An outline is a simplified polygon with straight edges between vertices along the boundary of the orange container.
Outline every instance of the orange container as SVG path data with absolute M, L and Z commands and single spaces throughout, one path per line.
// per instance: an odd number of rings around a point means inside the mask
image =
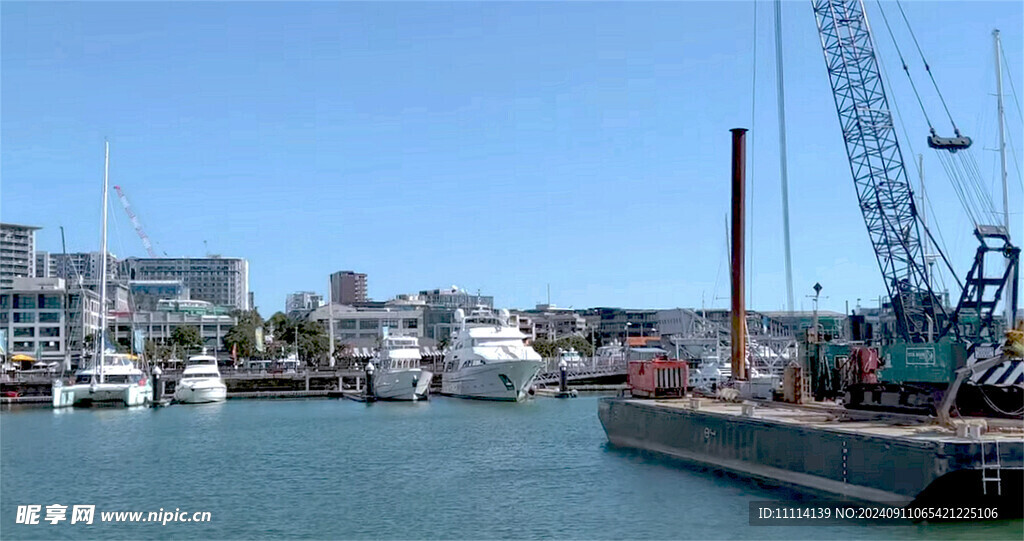
M 632 396 L 653 398 L 668 397 L 684 397 L 688 379 L 688 364 L 684 361 L 661 359 L 657 359 L 629 362 L 628 381 Z

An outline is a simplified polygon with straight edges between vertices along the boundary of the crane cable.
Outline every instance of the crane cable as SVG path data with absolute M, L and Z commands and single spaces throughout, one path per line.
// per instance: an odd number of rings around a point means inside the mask
M 932 134 L 936 133 L 925 108 L 922 100 L 911 75 L 910 75 L 908 66 L 897 43 L 881 4 L 880 0 L 876 0 L 880 12 L 889 35 L 900 59 L 903 70 L 907 76 L 916 98 L 919 106 Z
M 982 175 L 973 154 L 968 148 L 960 156 L 961 166 L 958 170 L 962 175 L 960 179 L 966 179 L 974 193 L 978 206 L 975 210 L 979 211 L 976 218 L 981 219 L 983 215 L 987 214 L 997 223 L 995 207 L 990 194 L 984 187 L 981 179 Z M 901 16 L 919 54 L 921 60 L 957 137 L 962 135 L 958 128 L 941 91 L 937 84 L 928 62 L 918 41 L 900 0 L 895 0 Z
M 938 86 L 931 71 L 928 63 L 924 56 L 923 52 L 903 9 L 902 4 L 899 0 L 895 0 L 904 21 L 918 51 L 921 59 L 937 93 L 954 130 L 954 132 L 958 137 L 961 135 Z
M 988 216 L 995 216 L 995 207 L 991 197 L 982 185 L 980 170 L 970 149 L 961 150 L 959 160 L 948 153 L 939 151 L 940 161 L 965 211 L 975 227 Z M 880 1 L 876 1 L 891 40 L 898 55 L 930 131 L 934 135 L 936 131 L 929 117 L 913 78 L 909 70 Z M 957 135 L 961 135 L 954 121 L 944 98 L 939 89 L 918 41 L 901 4 L 897 1 L 904 22 L 913 40 L 946 113 Z
M 753 49 L 751 95 L 751 120 L 750 141 L 751 155 L 753 155 L 754 141 L 757 131 L 755 127 L 757 68 L 757 2 L 753 2 Z M 754 194 L 754 167 L 758 160 L 751 160 L 748 166 L 749 190 L 748 200 L 749 238 L 753 240 L 755 231 L 754 220 L 754 205 L 756 200 Z M 748 265 L 750 269 L 747 288 L 748 304 L 753 306 L 753 290 L 754 264 L 756 260 L 754 252 L 755 242 L 749 242 L 749 248 Z
M 945 253 L 949 251 L 948 245 L 937 222 L 934 223 L 934 227 L 939 237 L 938 241 L 933 234 L 930 227 L 921 222 L 922 227 L 934 246 L 938 247 L 938 252 L 954 280 L 962 287 L 956 272 Z M 897 100 L 892 99 L 892 106 L 910 151 L 912 155 L 916 153 Z M 879 73 L 886 87 L 893 88 L 883 58 L 879 55 L 875 55 L 879 65 Z M 937 215 L 929 197 L 923 198 L 933 217 Z M 938 273 L 938 277 L 944 288 L 947 287 L 942 273 Z

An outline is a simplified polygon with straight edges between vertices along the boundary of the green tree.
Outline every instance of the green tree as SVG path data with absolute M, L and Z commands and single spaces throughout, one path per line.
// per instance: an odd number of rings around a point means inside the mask
M 556 344 L 551 341 L 543 339 L 538 339 L 533 341 L 532 346 L 535 351 L 543 358 L 548 358 L 558 356 L 558 350 Z
M 330 347 L 327 329 L 318 322 L 297 320 L 288 317 L 283 313 L 277 312 L 266 322 L 273 335 L 273 341 L 269 350 L 275 355 L 282 356 L 295 349 L 297 342 L 299 358 L 309 364 L 327 363 Z
M 171 334 L 171 343 L 182 349 L 187 350 L 191 348 L 199 348 L 204 344 L 199 329 L 194 326 L 178 326 Z
M 257 330 L 263 326 L 264 322 L 256 310 L 250 311 L 236 311 L 231 315 L 237 319 L 237 323 L 227 331 L 224 337 L 224 344 L 228 349 L 237 348 L 237 354 L 239 358 L 250 358 L 258 356 L 256 337 Z
M 555 344 L 560 351 L 567 351 L 572 348 L 579 353 L 581 357 L 590 357 L 593 353 L 593 346 L 583 337 L 575 334 L 558 339 Z

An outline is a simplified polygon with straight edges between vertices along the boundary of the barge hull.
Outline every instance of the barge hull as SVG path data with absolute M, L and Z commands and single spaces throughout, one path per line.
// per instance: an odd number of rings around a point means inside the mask
M 1021 516 L 1022 473 L 1024 469 L 1024 436 L 1000 437 L 997 445 L 994 440 L 968 440 L 926 426 L 896 427 L 884 423 L 838 422 L 821 413 L 791 409 L 761 408 L 751 417 L 740 415 L 740 405 L 719 403 L 695 409 L 686 408 L 680 400 L 651 401 L 607 397 L 599 402 L 599 418 L 612 445 L 653 452 L 780 485 L 874 503 L 905 505 L 991 505 L 1006 511 L 1003 517 Z M 999 464 L 1001 482 L 982 487 L 981 452 L 987 452 L 987 465 Z

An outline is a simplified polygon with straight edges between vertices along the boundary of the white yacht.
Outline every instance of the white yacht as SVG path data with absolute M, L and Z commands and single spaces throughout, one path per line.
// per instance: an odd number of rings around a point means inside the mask
M 189 403 L 193 404 L 200 403 L 221 402 L 226 400 L 226 387 L 221 378 L 215 356 L 205 354 L 191 356 L 175 389 L 174 400 L 180 403 Z
M 99 360 L 90 367 L 76 372 L 74 384 L 64 385 L 59 379 L 54 382 L 52 393 L 53 407 L 57 408 L 77 406 L 97 406 L 101 405 L 122 406 L 144 406 L 152 402 L 153 396 L 152 384 L 141 369 L 137 367 L 129 354 L 99 353 Z
M 386 332 L 376 361 L 377 369 L 373 384 L 374 396 L 380 400 L 401 400 L 414 401 L 428 398 L 433 373 L 420 367 L 421 356 L 417 338 L 408 336 L 389 336 Z
M 512 401 L 524 400 L 531 384 L 543 365 L 542 357 L 531 347 L 524 344 L 525 336 L 517 327 L 509 324 L 509 312 L 502 309 L 497 316 L 488 308 L 477 307 L 468 316 L 460 309 L 456 311 L 455 322 L 460 326 L 449 349 L 444 356 L 444 371 L 442 381 L 442 394 L 465 398 Z
M 52 403 L 54 408 L 77 406 L 100 405 L 142 406 L 151 403 L 153 398 L 153 386 L 145 374 L 133 361 L 133 356 L 123 355 L 108 352 L 107 331 L 107 288 L 99 287 L 100 322 L 98 336 L 96 342 L 97 348 L 92 365 L 88 369 L 77 371 L 74 384 L 67 385 L 59 378 L 52 383 Z M 105 165 L 103 183 L 100 255 L 107 253 L 107 218 L 109 179 L 109 144 L 105 144 Z M 107 276 L 107 257 L 100 257 L 100 276 Z

